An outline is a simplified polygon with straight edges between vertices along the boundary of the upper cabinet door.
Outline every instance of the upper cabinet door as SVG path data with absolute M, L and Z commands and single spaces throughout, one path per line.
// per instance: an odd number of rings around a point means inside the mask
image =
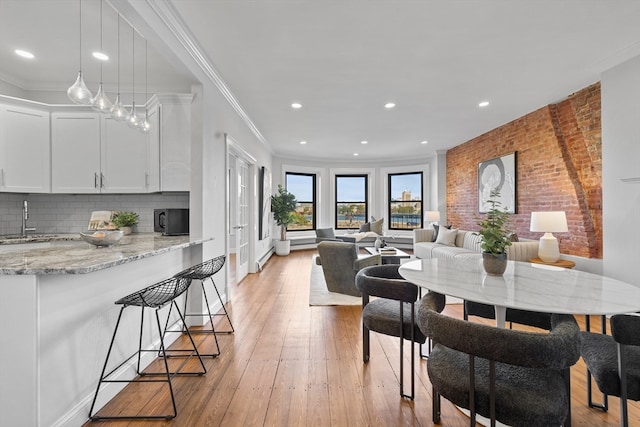
M 49 112 L 41 110 L 9 105 L 0 105 L 0 191 L 7 192 L 34 193 L 50 193 L 50 161 L 49 138 Z
M 158 97 L 160 105 L 159 115 L 160 131 L 159 137 L 160 143 L 160 182 L 162 191 L 189 191 L 191 180 L 191 105 L 193 94 L 162 97 Z
M 99 193 L 103 184 L 104 177 L 101 171 L 100 158 L 100 114 L 91 112 L 83 112 L 73 113 L 62 112 L 51 114 L 52 130 L 51 146 L 52 160 L 52 193 Z
M 145 193 L 149 191 L 148 154 L 148 135 L 131 128 L 124 123 L 118 122 L 110 117 L 102 116 L 102 145 L 101 149 L 102 171 L 102 193 Z

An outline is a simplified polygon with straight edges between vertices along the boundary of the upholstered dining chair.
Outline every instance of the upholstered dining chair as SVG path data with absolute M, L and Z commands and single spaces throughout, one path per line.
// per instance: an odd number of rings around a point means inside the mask
M 363 268 L 368 266 L 381 264 L 381 257 L 379 254 L 364 256 L 359 256 L 359 251 L 358 247 L 355 243 L 351 243 L 330 241 L 323 241 L 318 244 L 317 248 L 319 256 L 315 258 L 317 266 L 321 264 L 328 291 L 333 292 L 360 297 L 361 295 L 355 284 L 355 278 L 358 271 Z
M 424 297 L 417 306 L 418 324 L 425 335 L 433 340 L 434 344 L 427 366 L 429 376 L 433 389 L 433 423 L 440 423 L 440 395 L 471 412 L 471 425 L 475 425 L 475 420 L 477 413 L 490 419 L 493 426 L 498 421 L 513 426 L 552 425 L 570 425 L 569 370 L 580 357 L 579 327 L 572 315 L 551 315 L 551 331 L 542 333 L 503 329 L 453 318 L 437 313 L 438 305 Z
M 370 331 L 376 332 L 400 338 L 400 395 L 413 400 L 415 393 L 415 343 L 424 344 L 426 340 L 425 335 L 421 332 L 416 323 L 415 312 L 415 303 L 418 297 L 418 287 L 402 278 L 398 271 L 399 265 L 394 264 L 367 267 L 359 271 L 356 277 L 356 286 L 362 294 L 363 354 L 363 362 L 368 363 L 370 356 Z M 411 392 L 408 394 L 404 392 L 404 340 L 411 341 Z M 445 308 L 445 295 L 430 293 L 425 298 L 432 300 L 436 310 L 441 311 Z M 379 297 L 374 300 L 370 301 L 370 296 Z
M 611 330 L 611 336 L 600 333 L 595 333 L 583 331 L 580 335 L 581 341 L 581 354 L 589 371 L 593 376 L 598 387 L 605 396 L 610 395 L 620 397 L 620 426 L 628 426 L 627 399 L 640 401 L 640 317 L 636 315 L 615 315 L 610 318 Z M 607 405 L 593 407 L 607 411 Z

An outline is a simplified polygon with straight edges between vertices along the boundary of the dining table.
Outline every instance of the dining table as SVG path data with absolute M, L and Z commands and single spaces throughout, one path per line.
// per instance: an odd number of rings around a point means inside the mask
M 412 260 L 401 265 L 399 271 L 401 276 L 422 288 L 437 292 L 445 295 L 495 306 L 496 326 L 505 327 L 506 308 L 558 314 L 587 315 L 610 315 L 640 311 L 640 286 L 602 275 L 577 270 L 519 261 L 508 261 L 506 270 L 502 276 L 489 275 L 484 271 L 481 258 L 437 258 Z

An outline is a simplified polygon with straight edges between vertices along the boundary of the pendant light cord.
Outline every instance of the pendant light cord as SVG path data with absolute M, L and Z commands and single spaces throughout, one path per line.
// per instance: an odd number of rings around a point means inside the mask
M 117 72 L 117 76 L 118 80 L 117 84 L 118 90 L 118 95 L 120 95 L 120 14 L 118 11 L 117 32 L 117 44 L 118 42 L 117 51 L 118 63 Z
M 132 104 L 135 108 L 135 27 L 134 29 L 132 25 Z
M 79 72 L 82 72 L 82 19 L 82 0 L 79 0 Z
M 103 1 L 105 0 L 101 0 L 100 3 L 100 52 L 102 55 L 103 51 Z M 103 62 L 101 59 L 100 64 L 100 85 L 102 85 L 103 81 Z

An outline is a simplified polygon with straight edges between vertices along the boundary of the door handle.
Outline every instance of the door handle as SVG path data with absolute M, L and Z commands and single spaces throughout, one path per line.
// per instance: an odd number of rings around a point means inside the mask
M 233 229 L 241 229 L 245 228 L 245 226 L 234 226 Z

